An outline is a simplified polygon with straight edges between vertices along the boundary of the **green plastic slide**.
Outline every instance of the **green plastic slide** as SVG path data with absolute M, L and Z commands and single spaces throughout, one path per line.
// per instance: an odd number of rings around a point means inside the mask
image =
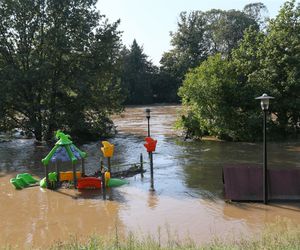
M 22 173 L 24 174 L 19 174 L 14 178 L 10 179 L 10 183 L 17 189 L 21 189 L 29 186 L 38 182 L 38 180 L 36 179 L 31 175 L 27 173 Z
M 22 173 L 24 174 L 19 174 L 17 175 L 17 179 L 22 179 L 28 183 L 29 184 L 34 184 L 38 182 L 38 180 L 36 179 L 31 175 L 27 173 Z
M 10 183 L 17 189 L 21 189 L 25 187 L 23 181 L 20 179 L 12 178 L 11 180 L 10 178 Z

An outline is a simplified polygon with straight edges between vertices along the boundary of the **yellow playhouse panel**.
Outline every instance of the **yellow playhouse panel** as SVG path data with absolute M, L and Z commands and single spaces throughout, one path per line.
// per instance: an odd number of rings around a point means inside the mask
M 68 171 L 64 172 L 60 172 L 60 181 L 72 181 L 73 179 L 73 171 Z M 81 173 L 82 172 L 78 171 L 76 172 L 76 176 L 78 179 L 81 178 Z
M 102 143 L 104 147 L 101 147 L 101 151 L 103 152 L 105 158 L 106 157 L 112 157 L 114 152 L 114 145 L 110 143 L 107 141 L 102 141 Z

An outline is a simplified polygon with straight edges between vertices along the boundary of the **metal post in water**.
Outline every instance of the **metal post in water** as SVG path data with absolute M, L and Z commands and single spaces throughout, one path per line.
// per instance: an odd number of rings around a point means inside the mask
M 150 121 L 149 123 L 150 117 L 147 117 L 148 123 L 148 137 L 150 137 Z
M 103 199 L 106 200 L 106 188 L 105 175 L 105 171 L 103 166 L 101 169 L 101 177 L 102 185 Z
M 154 182 L 153 167 L 153 153 L 151 152 L 149 153 L 150 159 L 150 176 L 151 182 L 150 191 L 155 191 L 154 186 Z
M 150 174 L 151 182 L 150 191 L 155 191 L 154 189 L 154 185 L 153 168 L 153 156 L 152 152 L 149 152 L 150 166 Z M 150 137 L 150 119 L 151 115 L 150 117 L 151 110 L 148 108 L 144 111 L 146 112 L 146 116 L 148 124 L 148 137 Z
M 141 178 L 145 177 L 144 176 L 143 171 L 144 173 L 143 166 L 143 155 L 141 152 L 140 157 L 140 164 Z

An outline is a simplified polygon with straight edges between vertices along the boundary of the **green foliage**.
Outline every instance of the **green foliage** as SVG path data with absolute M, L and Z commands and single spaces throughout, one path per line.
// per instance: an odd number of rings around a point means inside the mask
M 122 69 L 121 78 L 123 91 L 126 96 L 125 104 L 140 104 L 151 103 L 153 100 L 152 83 L 158 73 L 157 68 L 153 65 L 151 61 L 147 60 L 147 55 L 144 54 L 142 47 L 137 44 L 136 40 L 134 40 L 129 51 L 125 47 L 122 52 Z
M 1 92 L 0 113 L 2 130 L 11 126 L 20 127 L 27 131 L 31 131 L 38 140 L 51 138 L 54 130 L 60 128 L 74 134 L 96 135 L 105 134 L 111 125 L 108 115 L 119 110 L 122 99 L 120 93 L 120 85 L 115 76 L 120 47 L 120 35 L 117 30 L 118 22 L 109 24 L 107 20 L 96 11 L 96 0 L 75 0 L 57 1 L 51 0 L 33 1 L 3 0 L 0 4 L 0 68 Z
M 219 137 L 232 140 L 254 140 L 261 139 L 261 113 L 255 97 L 265 93 L 275 97 L 270 106 L 271 116 L 269 122 L 269 133 L 274 138 L 282 137 L 286 139 L 287 135 L 299 133 L 300 109 L 300 46 L 300 5 L 296 5 L 293 0 L 285 3 L 277 17 L 270 22 L 265 34 L 252 27 L 248 29 L 238 47 L 232 51 L 231 57 L 227 58 L 221 55 L 211 56 L 197 68 L 187 74 L 183 85 L 178 92 L 183 99 L 183 103 L 189 107 L 193 114 L 193 120 L 198 120 L 200 130 Z
M 258 123 L 258 118 L 254 119 L 255 115 L 251 113 L 247 112 L 248 105 L 248 101 L 244 103 L 242 98 L 246 91 L 251 97 L 254 93 L 249 93 L 248 87 L 241 84 L 236 84 L 238 78 L 234 66 L 227 59 L 223 59 L 221 55 L 210 56 L 207 61 L 203 62 L 200 66 L 187 74 L 183 86 L 179 89 L 179 94 L 182 98 L 183 104 L 189 106 L 194 118 L 190 120 L 195 124 L 195 118 L 198 122 L 200 131 L 206 132 L 210 135 L 216 136 L 222 139 L 233 140 L 237 140 L 254 139 L 258 132 L 252 128 Z M 252 134 L 246 134 L 247 130 L 252 130 Z M 187 128 L 191 129 L 188 124 Z
M 176 122 L 176 126 L 174 126 L 178 129 L 180 129 L 184 128 L 184 135 L 185 139 L 194 138 L 199 138 L 201 139 L 203 135 L 207 134 L 207 131 L 205 130 L 204 129 L 199 122 L 199 119 L 196 117 L 194 112 L 188 111 L 187 110 L 187 114 L 183 114 L 180 119 Z
M 234 51 L 233 60 L 240 78 L 241 82 L 256 90 L 256 96 L 264 92 L 275 97 L 270 107 L 273 115 L 274 116 L 271 123 L 271 128 L 274 135 L 285 137 L 290 134 L 294 134 L 299 132 L 300 92 L 299 70 L 300 64 L 300 39 L 299 35 L 300 29 L 300 8 L 299 4 L 296 6 L 294 1 L 289 1 L 284 5 L 275 19 L 271 20 L 269 25 L 266 30 L 266 36 L 262 33 L 251 30 L 248 31 L 238 49 Z
M 182 12 L 179 17 L 178 28 L 176 32 L 171 34 L 171 44 L 173 48 L 169 51 L 164 53 L 160 62 L 161 64 L 161 72 L 168 74 L 170 79 L 169 88 L 177 90 L 181 85 L 185 75 L 189 70 L 198 66 L 210 56 L 220 52 L 223 57 L 229 57 L 232 50 L 237 47 L 238 43 L 243 37 L 245 30 L 251 26 L 255 29 L 258 29 L 258 25 L 253 17 L 244 12 L 233 10 L 226 11 L 214 9 L 206 12 L 198 11 L 186 12 Z
M 273 114 L 276 116 L 275 125 L 277 132 L 285 136 L 291 133 L 298 133 L 300 129 L 299 125 L 300 119 L 300 44 L 300 4 L 295 5 L 295 1 L 287 1 L 284 5 L 275 19 L 271 21 L 267 31 L 267 35 L 260 48 L 260 64 L 258 69 L 252 73 L 249 81 L 256 85 L 262 85 L 266 92 L 275 97 L 272 107 Z
M 246 14 L 257 22 L 257 24 L 259 24 L 261 30 L 265 29 L 266 25 L 266 22 L 268 18 L 267 15 L 268 11 L 266 6 L 262 3 L 261 2 L 257 2 L 255 3 L 251 3 L 244 6 L 243 11 Z
M 254 29 L 258 30 L 258 25 L 254 18 L 243 12 L 235 10 L 221 11 L 223 10 L 213 10 L 205 12 L 205 16 L 207 25 L 207 31 L 205 39 L 209 40 L 208 41 L 209 47 L 209 55 L 213 55 L 219 53 L 226 57 L 230 56 L 231 51 L 238 46 L 239 41 L 243 38 L 245 30 L 250 27 Z

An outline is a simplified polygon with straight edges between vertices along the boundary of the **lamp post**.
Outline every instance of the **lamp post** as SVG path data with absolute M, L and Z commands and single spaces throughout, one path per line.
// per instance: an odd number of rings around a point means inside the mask
M 148 121 L 148 137 L 150 137 L 150 113 L 151 111 L 148 107 L 146 110 L 145 108 L 146 116 L 146 117 Z
M 151 182 L 150 191 L 155 191 L 154 187 L 154 183 L 153 166 L 153 153 L 151 152 L 149 152 L 150 166 L 150 180 Z M 146 109 L 145 109 L 147 121 L 148 121 L 148 137 L 150 137 L 150 114 L 151 110 L 148 108 Z
M 268 96 L 268 95 L 264 93 L 263 95 L 255 98 L 256 99 L 261 101 L 261 107 L 264 114 L 263 123 L 263 200 L 264 204 L 267 204 L 268 200 L 268 187 L 267 168 L 267 147 L 266 128 L 266 122 L 267 112 L 269 108 L 269 101 L 270 99 L 274 99 L 274 97 Z

